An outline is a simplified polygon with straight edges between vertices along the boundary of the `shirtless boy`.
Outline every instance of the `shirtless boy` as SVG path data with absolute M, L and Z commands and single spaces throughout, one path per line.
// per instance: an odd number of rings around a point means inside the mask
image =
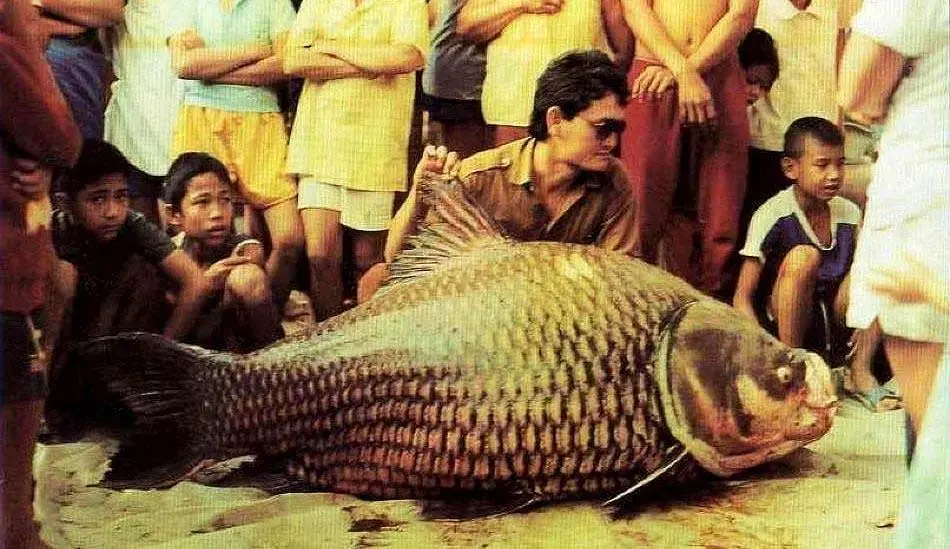
M 657 246 L 667 222 L 677 184 L 689 183 L 689 176 L 696 178 L 696 204 L 701 245 L 700 274 L 694 282 L 701 290 L 715 294 L 722 289 L 725 267 L 737 241 L 737 222 L 745 189 L 748 135 L 745 99 L 745 80 L 736 55 L 737 47 L 742 38 L 752 27 L 758 5 L 758 0 L 720 0 L 698 3 L 673 0 L 624 0 L 625 17 L 635 36 L 637 56 L 629 74 L 634 98 L 628 106 L 626 114 L 628 126 L 637 130 L 625 133 L 621 144 L 622 158 L 630 175 L 637 206 L 634 237 L 637 255 L 654 264 L 657 259 Z M 680 167 L 684 165 L 692 166 L 687 172 Z

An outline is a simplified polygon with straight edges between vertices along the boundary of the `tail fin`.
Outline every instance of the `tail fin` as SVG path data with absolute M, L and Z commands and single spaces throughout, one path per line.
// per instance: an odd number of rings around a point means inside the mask
M 202 387 L 199 374 L 209 368 L 230 363 L 230 355 L 211 352 L 198 347 L 183 345 L 153 334 L 129 333 L 92 340 L 77 347 L 71 357 L 83 371 L 88 372 L 130 409 L 134 417 L 134 425 L 117 433 L 121 444 L 111 463 L 111 469 L 102 484 L 111 487 L 151 487 L 166 485 L 181 478 L 213 449 L 207 447 L 201 419 Z

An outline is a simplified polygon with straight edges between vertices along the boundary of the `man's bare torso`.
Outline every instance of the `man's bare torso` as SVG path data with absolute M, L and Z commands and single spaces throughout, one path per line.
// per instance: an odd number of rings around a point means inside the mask
M 729 0 L 710 0 L 694 1 L 672 0 L 653 0 L 648 1 L 661 25 L 665 28 L 667 34 L 673 43 L 683 55 L 687 56 L 694 52 L 711 30 L 727 11 L 729 4 Z M 657 57 L 640 41 L 636 45 L 636 57 L 644 59 L 658 61 Z

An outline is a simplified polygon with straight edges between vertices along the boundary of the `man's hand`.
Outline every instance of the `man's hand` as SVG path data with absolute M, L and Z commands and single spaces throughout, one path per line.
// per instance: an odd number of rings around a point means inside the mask
M 25 158 L 14 158 L 13 163 L 13 168 L 11 172 L 12 189 L 28 200 L 33 200 L 41 198 L 49 193 L 52 177 L 52 170 L 38 161 Z
M 232 256 L 221 260 L 211 265 L 204 273 L 204 281 L 206 289 L 209 293 L 223 290 L 227 279 L 234 267 L 251 262 L 248 258 L 239 256 Z
M 715 108 L 711 93 L 702 78 L 693 70 L 687 70 L 677 81 L 679 89 L 679 111 L 681 123 L 704 126 L 708 125 L 712 126 L 716 124 L 718 115 Z
M 657 98 L 662 94 L 676 85 L 676 81 L 671 71 L 665 67 L 658 65 L 651 65 L 644 69 L 634 82 L 631 90 L 634 97 L 638 99 L 642 98 L 648 94 L 652 94 L 653 98 Z
M 206 47 L 206 44 L 199 34 L 193 29 L 188 29 L 179 35 L 178 40 L 178 44 L 182 50 L 191 50 Z
M 525 12 L 531 14 L 554 14 L 559 12 L 563 6 L 564 0 L 524 0 L 524 4 Z
M 422 178 L 426 174 L 457 176 L 459 167 L 459 158 L 456 152 L 450 151 L 444 146 L 435 147 L 434 145 L 427 145 L 424 150 L 422 157 L 415 170 L 413 178 L 413 184 L 416 185 Z

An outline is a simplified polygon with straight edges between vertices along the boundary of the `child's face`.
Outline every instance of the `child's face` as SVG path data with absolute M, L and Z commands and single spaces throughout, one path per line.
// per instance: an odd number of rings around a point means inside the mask
M 212 173 L 202 173 L 191 178 L 187 184 L 187 189 L 181 203 L 180 212 L 174 214 L 187 236 L 201 241 L 203 245 L 213 247 L 222 245 L 230 233 L 232 228 L 233 210 L 230 185 Z
M 787 157 L 783 157 L 783 169 L 787 177 L 793 180 L 802 192 L 806 195 L 822 201 L 828 201 L 838 194 L 843 180 L 844 172 L 844 154 L 842 145 L 828 145 L 810 135 L 805 137 L 802 158 L 795 159 Z
M 745 71 L 746 77 L 746 99 L 747 105 L 751 105 L 768 93 L 774 83 L 774 79 L 771 68 L 766 65 L 752 65 Z
M 71 204 L 71 211 L 76 222 L 100 242 L 108 242 L 114 240 L 124 223 L 128 213 L 129 195 L 125 175 L 121 174 L 108 174 L 92 184 L 79 191 Z

